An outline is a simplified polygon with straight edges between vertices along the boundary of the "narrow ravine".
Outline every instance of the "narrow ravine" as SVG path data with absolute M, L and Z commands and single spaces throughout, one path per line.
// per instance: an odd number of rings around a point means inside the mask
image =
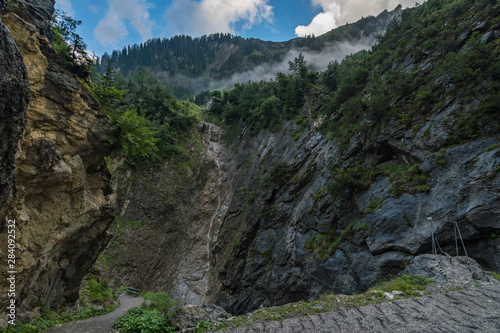
M 221 182 L 222 176 L 220 163 L 218 159 L 219 144 L 212 141 L 212 124 L 209 124 L 208 145 L 209 143 L 208 153 L 216 163 L 218 170 L 218 179 L 217 202 L 217 206 L 211 219 L 208 227 L 207 236 L 207 242 L 206 246 L 207 256 L 207 267 L 205 272 L 206 280 L 206 285 L 201 304 L 205 304 L 205 300 L 209 287 L 210 258 L 211 250 L 211 236 L 213 227 L 213 223 L 219 212 L 220 207 L 221 203 Z

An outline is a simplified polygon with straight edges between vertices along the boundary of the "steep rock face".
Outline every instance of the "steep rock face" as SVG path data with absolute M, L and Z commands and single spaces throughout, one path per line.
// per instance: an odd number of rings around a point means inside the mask
M 10 32 L 0 19 L 0 119 L 0 222 L 1 224 L 0 231 L 3 231 L 4 225 L 4 218 L 8 210 L 11 199 L 12 191 L 15 185 L 14 170 L 14 162 L 17 146 L 26 122 L 25 110 L 31 96 L 29 86 L 28 75 L 20 53 Z M 3 11 L 4 1 L 0 1 L 0 13 Z
M 115 166 L 114 175 L 116 190 L 117 220 L 113 229 L 114 236 L 109 245 L 100 258 L 101 266 L 107 275 L 119 285 L 133 286 L 142 290 L 164 291 L 187 304 L 211 303 L 213 291 L 208 289 L 208 278 L 214 276 L 213 267 L 208 265 L 213 245 L 216 240 L 222 217 L 226 211 L 231 182 L 228 178 L 227 167 L 228 153 L 221 144 L 221 129 L 215 125 L 201 124 L 192 133 L 190 140 L 186 144 L 189 156 L 174 158 L 168 161 L 161 167 L 132 170 L 119 163 Z
M 373 136 L 370 142 L 360 143 L 361 150 L 349 157 L 341 154 L 336 147 L 319 133 L 312 131 L 295 143 L 293 137 L 297 125 L 289 122 L 281 133 L 262 133 L 254 138 L 245 138 L 234 147 L 238 154 L 235 159 L 235 194 L 224 220 L 214 255 L 222 265 L 216 267 L 219 294 L 216 302 L 230 311 L 240 313 L 259 307 L 286 303 L 317 296 L 325 292 L 357 293 L 365 290 L 376 281 L 389 278 L 403 269 L 407 260 L 420 253 L 431 253 L 431 229 L 444 250 L 454 255 L 455 243 L 454 222 L 458 224 L 468 254 L 490 269 L 498 269 L 498 252 L 478 250 L 482 247 L 498 247 L 499 241 L 489 237 L 500 230 L 498 221 L 500 202 L 497 171 L 500 164 L 500 147 L 496 147 L 499 137 L 480 140 L 447 150 L 445 165 L 437 165 L 436 156 L 428 153 L 418 135 L 387 127 L 387 131 Z M 404 193 L 400 197 L 391 193 L 391 175 L 380 175 L 366 191 L 357 191 L 353 188 L 334 198 L 326 189 L 333 178 L 328 166 L 339 161 L 356 166 L 361 158 L 372 159 L 377 166 L 392 165 L 409 166 L 419 162 L 420 168 L 428 173 L 427 183 L 431 189 L 422 193 Z M 411 149 L 401 149 L 399 144 L 403 138 L 411 138 Z M 281 165 L 281 175 L 274 172 Z M 458 254 L 465 254 L 461 245 Z
M 89 92 L 79 81 L 77 77 L 61 68 L 54 61 L 55 55 L 50 43 L 51 34 L 50 25 L 54 1 L 17 1 L 18 8 L 11 7 L 1 15 L 4 22 L 9 28 L 23 56 L 28 72 L 32 98 L 27 109 L 27 123 L 15 160 L 17 187 L 17 194 L 8 213 L 10 218 L 16 221 L 16 268 L 17 274 L 16 299 L 19 312 L 18 319 L 23 320 L 22 311 L 29 310 L 38 301 L 51 308 L 56 308 L 66 302 L 75 302 L 78 298 L 80 282 L 108 240 L 106 231 L 113 218 L 113 212 L 106 197 L 110 192 L 109 175 L 103 159 L 110 151 L 110 146 L 102 139 L 108 121 Z M 2 292 L 0 302 L 3 308 L 7 301 L 6 293 Z M 1 244 L 7 244 L 5 231 L 1 236 Z M 1 279 L 5 280 L 6 271 L 1 271 Z

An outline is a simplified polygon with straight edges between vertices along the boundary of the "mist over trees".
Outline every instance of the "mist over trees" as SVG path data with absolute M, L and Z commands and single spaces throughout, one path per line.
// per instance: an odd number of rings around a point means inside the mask
M 145 66 L 151 73 L 158 73 L 160 78 L 171 87 L 173 93 L 178 99 L 190 94 L 195 95 L 203 90 L 228 89 L 239 83 L 273 79 L 278 72 L 288 72 L 288 62 L 302 53 L 308 62 L 311 70 L 324 70 L 331 61 L 341 61 L 346 55 L 370 48 L 375 42 L 377 36 L 383 33 L 389 22 L 400 15 L 402 8 L 398 7 L 392 12 L 385 11 L 376 17 L 370 16 L 352 24 L 347 24 L 318 37 L 312 35 L 304 38 L 298 38 L 284 42 L 271 42 L 253 38 L 244 38 L 228 34 L 215 34 L 194 38 L 185 35 L 177 36 L 167 39 L 152 39 L 143 43 L 125 47 L 121 50 L 116 50 L 109 54 L 104 54 L 98 63 L 97 70 L 103 74 L 105 64 L 111 61 L 114 67 L 125 77 Z

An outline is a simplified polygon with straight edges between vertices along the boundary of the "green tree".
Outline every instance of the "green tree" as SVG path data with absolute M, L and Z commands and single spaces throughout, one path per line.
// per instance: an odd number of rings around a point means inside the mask
M 102 76 L 94 70 L 92 73 L 92 82 L 94 90 L 93 89 L 94 96 L 103 110 L 108 114 L 112 113 L 118 102 L 122 97 L 126 90 L 121 90 L 117 88 L 116 77 L 116 73 L 112 65 L 113 61 L 108 60 L 106 65 L 105 72 Z
M 52 19 L 52 25 L 55 35 L 52 44 L 57 55 L 60 63 L 77 74 L 82 77 L 87 77 L 90 73 L 90 68 L 92 61 L 86 50 L 87 46 L 83 39 L 76 31 L 77 27 L 83 22 L 80 20 L 75 20 L 65 13 L 62 13 L 58 10 L 56 10 Z
M 118 115 L 111 128 L 113 135 L 110 141 L 113 143 L 115 142 L 119 142 L 127 157 L 141 157 L 148 158 L 153 156 L 158 151 L 156 135 L 158 131 L 154 128 L 151 122 L 143 116 L 138 115 L 136 109 L 130 109 L 119 115 Z
M 304 79 L 307 77 L 308 70 L 307 69 L 307 62 L 304 57 L 302 53 L 298 53 L 300 54 L 292 61 L 289 61 L 289 70 L 293 72 L 299 76 L 300 77 Z

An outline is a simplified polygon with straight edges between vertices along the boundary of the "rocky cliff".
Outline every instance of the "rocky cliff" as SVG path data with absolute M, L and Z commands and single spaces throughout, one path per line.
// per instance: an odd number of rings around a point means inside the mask
M 500 199 L 498 192 L 498 168 L 500 161 L 499 137 L 480 140 L 447 150 L 445 166 L 436 164 L 435 155 L 429 154 L 417 135 L 389 128 L 362 145 L 361 150 L 349 157 L 344 156 L 319 133 L 312 132 L 291 145 L 296 124 L 290 122 L 280 134 L 262 133 L 256 138 L 244 140 L 238 146 L 235 185 L 236 191 L 222 226 L 232 226 L 221 230 L 214 251 L 217 263 L 219 290 L 217 303 L 234 312 L 244 312 L 250 309 L 306 299 L 328 292 L 358 293 L 364 291 L 375 282 L 389 278 L 404 269 L 407 261 L 417 254 L 431 252 L 432 229 L 444 251 L 454 254 L 456 236 L 453 223 L 458 224 L 468 254 L 482 263 L 488 268 L 498 270 L 499 240 L 490 236 L 499 232 L 498 218 Z M 357 165 L 369 159 L 379 166 L 396 165 L 402 170 L 416 166 L 427 173 L 428 191 L 417 193 L 409 191 L 399 196 L 391 193 L 391 184 L 394 174 L 380 175 L 364 192 L 351 188 L 335 198 L 326 189 L 333 178 L 327 166 L 340 160 Z M 272 171 L 277 165 L 283 167 L 280 177 L 272 177 Z M 400 141 L 406 139 L 411 148 L 400 149 Z M 409 187 L 412 179 L 401 180 Z M 465 254 L 461 245 L 458 254 Z
M 51 45 L 52 33 L 50 22 L 53 12 L 54 1 L 48 0 L 16 1 L 16 6 L 9 6 L 2 14 L 3 21 L 12 34 L 14 40 L 21 52 L 28 74 L 32 97 L 26 111 L 27 122 L 15 157 L 15 173 L 17 184 L 17 191 L 8 210 L 8 218 L 16 221 L 16 298 L 19 321 L 23 320 L 23 311 L 30 310 L 37 301 L 50 308 L 56 308 L 65 303 L 75 302 L 78 298 L 80 282 L 108 240 L 106 231 L 113 218 L 113 211 L 106 197 L 112 192 L 109 183 L 110 176 L 103 159 L 110 151 L 110 146 L 103 139 L 108 121 L 89 92 L 76 76 L 60 67 L 55 61 L 55 54 Z M 26 101 L 29 94 L 13 85 L 11 90 L 2 95 L 2 107 L 4 96 L 14 101 Z M 2 291 L 0 302 L 2 308 L 8 302 L 7 295 Z M 1 244 L 6 244 L 6 230 L 2 230 Z M 17 64 L 19 79 L 23 77 L 20 64 Z M 2 258 L 6 256 L 6 248 L 2 248 Z M 5 282 L 6 270 L 0 273 Z M 13 149 L 9 147 L 9 153 L 13 154 Z

